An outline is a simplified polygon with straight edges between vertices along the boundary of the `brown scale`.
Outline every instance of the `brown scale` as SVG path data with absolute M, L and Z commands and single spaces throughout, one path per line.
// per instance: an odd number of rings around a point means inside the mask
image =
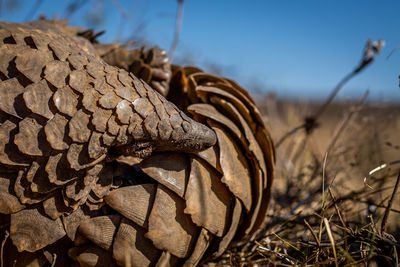
M 21 204 L 16 195 L 15 194 L 11 178 L 17 179 L 16 178 L 14 173 L 10 173 L 4 170 L 1 174 L 0 179 L 0 197 L 3 201 L 2 200 L 2 205 L 0 205 L 0 212 L 3 214 L 9 214 L 20 211 L 21 210 L 25 208 L 25 206 Z
M 62 195 L 61 191 L 58 191 L 58 190 L 53 193 L 51 197 L 50 197 L 44 201 L 43 202 L 43 207 L 45 212 L 48 216 L 54 220 L 58 218 L 64 214 L 72 211 L 68 206 L 67 208 L 63 202 Z
M 123 124 L 129 124 L 129 120 L 130 118 L 133 114 L 133 110 L 130 104 L 127 100 L 121 100 L 116 107 L 116 114 L 119 121 Z
M 122 218 L 120 225 L 114 239 L 113 248 L 113 255 L 118 265 L 123 266 L 141 267 L 144 266 L 152 266 L 156 264 L 161 255 L 161 252 L 155 248 L 152 244 L 150 240 L 145 237 L 146 230 L 128 219 Z M 135 244 L 141 244 L 140 250 Z M 127 251 L 126 247 L 133 248 Z
M 84 94 L 88 88 L 88 82 L 89 78 L 87 73 L 83 70 L 79 69 L 74 69 L 69 75 L 69 83 L 70 87 L 76 91 Z M 74 66 L 71 61 L 71 57 L 68 58 L 69 63 L 72 66 Z
M 158 185 L 152 209 L 149 216 L 149 227 L 145 237 L 149 238 L 158 249 L 168 251 L 172 254 L 180 258 L 184 258 L 189 256 L 194 243 L 200 229 L 194 224 L 189 215 L 184 213 L 185 201 L 174 193 L 163 186 Z M 179 243 L 175 241 L 179 239 Z
M 58 88 L 58 89 L 54 94 L 52 100 L 54 104 L 54 105 L 58 110 L 61 113 L 66 115 L 72 118 L 77 110 L 78 101 L 78 97 L 72 90 L 69 86 L 62 86 Z
M 88 148 L 88 153 L 90 158 L 94 159 L 98 158 L 106 152 L 107 147 L 102 145 L 101 141 L 102 133 L 101 133 L 94 131 L 93 130 L 91 137 L 89 141 Z
M 187 155 L 175 153 L 168 153 L 164 154 L 159 154 L 144 160 L 139 164 L 140 167 L 143 172 L 181 197 L 184 196 L 189 176 L 190 171 L 190 167 L 189 162 Z
M 58 113 L 57 113 L 48 121 L 44 128 L 45 133 L 46 135 L 46 139 L 49 144 L 53 149 L 58 150 L 65 150 L 69 148 L 69 145 L 65 142 L 64 142 L 66 127 L 68 123 L 68 119 L 62 115 Z
M 19 251 L 28 251 L 33 252 L 52 244 L 66 235 L 61 217 L 79 209 L 85 203 L 89 210 L 100 209 L 104 204 L 103 199 L 111 189 L 114 178 L 107 162 L 121 155 L 134 156 L 148 156 L 153 151 L 196 151 L 204 149 L 214 144 L 217 138 L 212 130 L 192 120 L 191 131 L 187 132 L 178 140 L 165 135 L 164 130 L 169 126 L 158 127 L 159 120 L 170 121 L 170 115 L 166 112 L 161 112 L 162 107 L 155 108 L 154 103 L 165 105 L 166 101 L 155 95 L 150 87 L 126 72 L 107 65 L 95 54 L 88 54 L 75 39 L 54 28 L 42 26 L 35 28 L 35 24 L 27 25 L 8 23 L 0 23 L 0 113 L 1 117 L 0 132 L 0 164 L 10 171 L 1 177 L 0 196 L 1 213 L 12 214 L 10 223 L 11 239 Z M 113 145 L 120 148 L 112 149 Z M 176 108 L 175 113 L 180 114 Z
M 84 69 L 84 66 L 86 66 L 88 62 L 87 58 L 80 54 L 71 54 L 67 59 L 69 63 L 73 68 L 75 70 L 79 71 Z M 72 74 L 75 75 L 80 75 L 78 74 L 74 74 L 74 70 L 70 75 Z M 85 72 L 80 72 L 83 73 L 84 75 L 88 74 Z M 77 82 L 81 81 L 80 79 L 76 79 L 78 80 Z
M 109 91 L 111 92 L 108 92 L 102 96 L 100 98 L 98 101 L 99 105 L 105 109 L 115 109 L 119 102 L 123 101 L 122 100 L 119 96 L 116 95 L 114 91 Z
M 52 119 L 54 115 L 51 111 L 48 104 L 43 105 L 43 103 L 49 103 L 49 102 L 53 95 L 53 91 L 49 87 L 46 81 L 43 79 L 37 83 L 29 84 L 25 89 L 23 95 L 23 99 L 27 107 L 32 113 L 40 115 L 48 119 Z
M 44 78 L 50 83 L 58 89 L 60 89 L 66 85 L 66 79 L 69 74 L 71 70 L 70 70 L 68 62 L 57 60 L 55 60 L 50 62 L 45 65 L 44 74 Z
M 230 206 L 233 196 L 223 184 L 224 181 L 221 178 L 221 174 L 217 172 L 212 168 L 208 166 L 195 157 L 190 158 L 191 171 L 185 193 L 186 205 L 184 212 L 191 215 L 193 222 L 198 225 L 202 225 L 213 234 L 220 237 L 225 234 L 229 225 L 227 218 L 231 218 L 230 210 Z M 205 190 L 205 188 L 211 188 L 211 190 Z M 205 202 L 211 205 L 204 205 Z
M 125 99 L 130 102 L 134 101 L 135 99 L 139 98 L 139 97 L 136 91 L 131 87 L 119 87 L 115 89 L 115 93 L 120 97 Z
M 96 131 L 102 132 L 102 133 L 106 131 L 107 127 L 107 123 L 112 114 L 112 110 L 107 110 L 100 107 L 96 109 L 92 115 L 92 117 L 91 124 L 95 127 Z
M 84 143 L 88 142 L 90 137 L 91 131 L 88 127 L 90 119 L 90 115 L 86 113 L 81 109 L 81 110 L 76 111 L 73 116 L 68 122 L 69 136 L 72 140 L 74 142 L 80 143 Z
M 62 223 L 60 219 L 54 220 L 42 215 L 38 207 L 27 209 L 25 209 L 11 215 L 10 237 L 20 252 L 23 251 L 34 252 L 53 243 L 64 236 L 65 232 Z

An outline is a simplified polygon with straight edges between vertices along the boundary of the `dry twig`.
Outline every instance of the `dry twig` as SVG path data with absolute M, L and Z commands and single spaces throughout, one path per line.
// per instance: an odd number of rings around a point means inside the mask
M 320 108 L 315 114 L 304 119 L 304 123 L 298 126 L 293 128 L 280 138 L 276 144 L 277 148 L 290 136 L 297 132 L 299 130 L 304 128 L 307 134 L 311 133 L 314 128 L 318 125 L 318 120 L 320 117 L 331 103 L 338 93 L 348 81 L 359 73 L 369 65 L 373 62 L 374 58 L 380 53 L 385 44 L 383 40 L 372 42 L 371 40 L 367 40 L 365 48 L 360 62 L 353 71 L 348 74 L 337 84 L 328 97 L 324 103 Z
M 4 260 L 3 253 L 5 244 L 9 236 L 9 232 L 7 231 L 5 231 L 5 236 L 2 242 L 1 246 L 1 250 L 0 253 L 1 251 L 0 257 L 1 267 L 5 266 L 3 264 L 3 258 Z
M 399 172 L 391 197 L 388 203 L 388 206 L 386 207 L 383 219 L 382 218 L 381 231 L 382 233 L 386 231 L 386 225 L 393 202 L 395 196 L 397 192 L 398 186 L 399 188 L 400 178 L 400 172 Z

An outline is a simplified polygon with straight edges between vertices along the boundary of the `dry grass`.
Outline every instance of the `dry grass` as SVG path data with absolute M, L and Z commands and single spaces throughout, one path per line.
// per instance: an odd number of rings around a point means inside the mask
M 296 265 L 313 266 L 317 265 L 338 266 L 399 266 L 400 239 L 400 198 L 395 185 L 398 178 L 400 164 L 395 163 L 375 172 L 364 181 L 364 177 L 377 166 L 400 159 L 400 107 L 392 105 L 371 105 L 350 103 L 332 103 L 318 120 L 320 125 L 309 134 L 302 129 L 291 135 L 277 148 L 277 163 L 272 198 L 265 225 L 251 240 L 244 240 L 232 246 L 222 258 L 207 264 L 219 266 L 229 265 L 240 266 L 289 266 Z M 302 103 L 277 100 L 270 95 L 259 101 L 258 105 L 265 117 L 266 124 L 271 131 L 274 140 L 278 140 L 286 133 L 303 122 L 305 118 L 319 109 L 321 103 Z
M 277 162 L 271 200 L 265 224 L 261 230 L 248 240 L 242 240 L 233 245 L 222 258 L 207 264 L 213 266 L 321 266 L 399 266 L 400 239 L 400 199 L 397 191 L 400 181 L 400 141 L 398 137 L 400 130 L 400 105 L 365 105 L 366 93 L 359 101 L 349 102 L 334 102 L 334 99 L 345 83 L 360 72 L 371 63 L 384 45 L 383 41 L 375 42 L 367 41 L 363 55 L 358 65 L 335 86 L 326 100 L 320 103 L 287 101 L 278 100 L 272 95 L 259 99 L 258 106 L 277 146 Z

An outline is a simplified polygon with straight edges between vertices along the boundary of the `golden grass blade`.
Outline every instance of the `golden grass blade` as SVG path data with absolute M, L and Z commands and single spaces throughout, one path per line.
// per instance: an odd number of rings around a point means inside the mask
M 330 241 L 331 242 L 334 255 L 335 261 L 335 266 L 337 267 L 339 266 L 338 263 L 336 251 L 334 238 L 333 237 L 330 227 L 329 222 L 327 218 L 324 218 L 323 221 L 325 225 Z

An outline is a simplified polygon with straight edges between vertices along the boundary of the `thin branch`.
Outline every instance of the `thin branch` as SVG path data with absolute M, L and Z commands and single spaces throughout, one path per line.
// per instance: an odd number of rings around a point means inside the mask
M 289 136 L 294 134 L 301 129 L 305 129 L 307 134 L 310 134 L 312 131 L 318 124 L 318 120 L 320 116 L 324 113 L 326 109 L 332 102 L 338 93 L 348 81 L 359 73 L 372 63 L 374 59 L 381 51 L 385 44 L 383 40 L 381 40 L 374 42 L 367 40 L 362 57 L 360 63 L 337 84 L 333 89 L 328 97 L 324 103 L 317 112 L 313 115 L 305 118 L 304 123 L 292 129 L 282 137 L 278 140 L 276 147 L 278 148 Z
M 329 238 L 332 246 L 335 262 L 335 266 L 338 267 L 338 261 L 337 256 L 335 243 L 331 230 L 329 223 L 329 222 L 326 217 L 325 219 L 324 217 L 323 221 L 325 225 L 327 232 Z
M 261 245 L 259 242 L 255 241 L 255 242 L 258 246 L 257 248 L 264 251 L 271 253 L 279 257 L 280 258 L 285 260 L 291 264 L 294 265 L 296 264 L 297 260 L 290 256 L 289 255 L 280 253 L 270 249 L 266 247 Z
M 5 266 L 3 264 L 3 258 L 4 260 L 3 253 L 4 247 L 7 240 L 9 236 L 9 232 L 7 231 L 5 231 L 5 236 L 2 242 L 1 247 L 0 255 L 1 267 Z
M 334 147 L 337 141 L 341 134 L 347 126 L 351 119 L 354 115 L 356 113 L 360 110 L 361 105 L 363 104 L 369 93 L 367 90 L 364 95 L 360 100 L 352 109 L 347 115 L 347 116 L 342 122 L 339 127 L 335 132 L 333 137 L 330 142 L 326 151 L 326 153 L 330 153 L 332 148 Z
M 54 253 L 53 256 L 53 261 L 51 267 L 54 267 L 56 263 L 57 256 L 58 255 Z
M 280 138 L 276 144 L 276 148 L 277 148 L 289 137 L 294 134 L 299 130 L 305 127 L 305 124 L 301 124 L 303 125 L 300 125 L 296 127 L 295 127 L 289 131 L 284 135 Z
M 400 48 L 400 46 L 398 46 L 392 50 L 388 55 L 386 58 L 386 60 L 390 60 L 389 59 L 394 53 L 394 52 Z
M 186 0 L 178 0 L 178 8 L 176 16 L 176 20 L 174 37 L 169 53 L 170 59 L 172 63 L 173 58 L 179 42 L 179 39 L 181 31 L 183 18 L 184 5 L 184 1 Z
M 304 219 L 304 222 L 307 227 L 311 233 L 318 247 L 320 247 L 320 243 L 315 233 L 310 225 L 307 221 L 308 220 Z
M 386 230 L 386 223 L 389 216 L 390 211 L 392 206 L 393 201 L 400 183 L 400 172 L 399 172 L 392 194 L 387 207 L 385 211 L 384 216 L 382 220 L 381 229 L 381 233 L 385 232 Z
M 338 215 L 340 221 L 343 227 L 343 228 L 348 229 L 338 206 L 336 202 L 336 200 L 333 194 L 331 187 L 329 187 L 328 190 L 331 197 L 332 201 L 334 205 L 335 210 Z

